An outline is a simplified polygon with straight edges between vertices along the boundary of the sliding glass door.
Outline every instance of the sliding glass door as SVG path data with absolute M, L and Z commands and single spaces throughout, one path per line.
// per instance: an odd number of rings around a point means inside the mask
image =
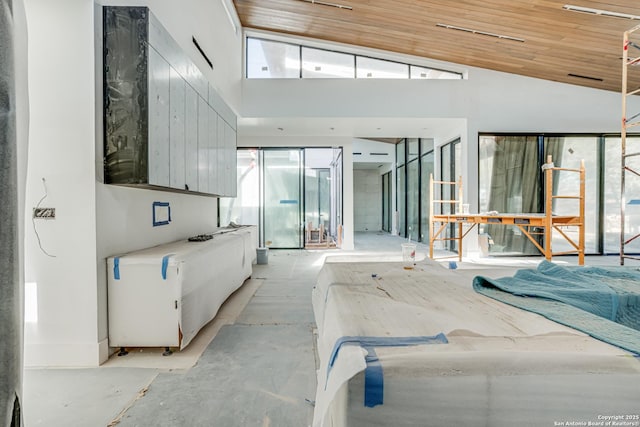
M 299 248 L 303 247 L 302 219 L 303 215 L 302 196 L 302 182 L 303 149 L 265 149 L 262 151 L 263 157 L 263 184 L 264 192 L 263 229 L 265 245 L 271 248 Z

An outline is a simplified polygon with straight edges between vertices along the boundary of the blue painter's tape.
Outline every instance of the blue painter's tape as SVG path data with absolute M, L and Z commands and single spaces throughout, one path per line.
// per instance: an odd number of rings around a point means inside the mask
M 158 202 L 156 201 L 152 203 L 152 223 L 154 227 L 158 226 L 167 225 L 171 222 L 171 210 L 169 202 Z M 166 220 L 159 220 L 158 218 L 162 209 L 166 209 Z
M 383 404 L 384 384 L 384 379 L 382 366 L 375 351 L 374 347 L 369 346 L 365 348 L 368 353 L 365 359 L 367 365 L 365 371 L 365 380 L 364 405 L 367 407 L 374 407 Z
M 281 204 L 298 204 L 298 200 L 290 199 L 283 199 L 278 202 Z
M 347 336 L 339 338 L 335 344 L 329 360 L 329 367 L 331 368 L 335 362 L 338 353 L 341 347 L 346 344 L 354 344 L 363 347 L 367 347 L 371 346 L 376 347 L 395 347 L 412 346 L 426 344 L 444 344 L 448 343 L 446 336 L 442 333 L 437 334 L 439 335 L 431 336 L 397 337 L 379 337 L 357 336 Z
M 115 257 L 113 261 L 114 265 L 113 269 L 114 277 L 115 280 L 120 280 L 119 261 L 119 257 Z
M 169 258 L 175 254 L 169 254 L 165 256 L 164 256 L 162 260 L 162 276 L 163 280 L 166 280 L 167 276 L 167 271 Z
M 369 353 L 365 357 L 365 361 L 367 365 L 365 369 L 365 406 L 372 407 L 383 403 L 384 385 L 383 370 L 375 351 L 375 347 L 401 347 L 430 344 L 447 344 L 448 340 L 442 332 L 434 336 L 390 337 L 345 336 L 337 340 L 330 356 L 325 385 L 325 391 L 327 385 L 329 374 L 334 364 L 340 349 L 344 344 L 357 345 L 365 349 Z

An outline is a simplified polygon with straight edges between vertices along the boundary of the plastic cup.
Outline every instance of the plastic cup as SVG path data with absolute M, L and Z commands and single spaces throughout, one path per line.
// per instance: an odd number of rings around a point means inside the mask
M 402 253 L 403 265 L 404 269 L 413 269 L 415 264 L 416 244 L 412 243 L 402 243 Z

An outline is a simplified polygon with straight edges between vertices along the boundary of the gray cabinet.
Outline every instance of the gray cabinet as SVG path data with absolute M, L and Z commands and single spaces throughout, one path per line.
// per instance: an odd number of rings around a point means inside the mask
M 170 130 L 170 66 L 153 48 L 149 46 L 148 65 L 148 110 L 149 114 L 148 127 L 149 184 L 168 187 L 170 182 L 169 173 L 170 146 L 169 148 Z
M 200 98 L 193 87 L 186 85 L 185 128 L 185 174 L 186 183 L 185 190 L 198 191 L 198 104 Z
M 209 153 L 208 130 L 209 109 L 205 100 L 199 97 L 198 104 L 198 187 L 199 192 L 209 193 L 209 182 L 208 178 L 209 168 Z
M 104 107 L 104 148 L 105 182 L 109 184 L 134 185 L 177 191 L 187 191 L 219 196 L 235 196 L 236 116 L 201 72 L 146 7 L 110 7 L 103 7 Z
M 186 189 L 186 138 L 187 134 L 186 125 L 186 82 L 183 80 L 175 69 L 171 68 L 170 81 L 170 125 L 169 152 L 170 156 L 169 161 L 170 170 L 169 172 L 170 182 L 169 186 L 174 189 Z

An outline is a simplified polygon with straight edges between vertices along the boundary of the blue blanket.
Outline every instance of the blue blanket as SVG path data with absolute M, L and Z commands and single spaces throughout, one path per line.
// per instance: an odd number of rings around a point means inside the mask
M 537 268 L 520 270 L 512 277 L 493 279 L 478 276 L 474 278 L 473 287 L 477 292 L 503 302 L 541 315 L 555 321 L 586 333 L 596 338 L 640 355 L 640 271 L 626 267 L 563 267 L 544 260 Z

